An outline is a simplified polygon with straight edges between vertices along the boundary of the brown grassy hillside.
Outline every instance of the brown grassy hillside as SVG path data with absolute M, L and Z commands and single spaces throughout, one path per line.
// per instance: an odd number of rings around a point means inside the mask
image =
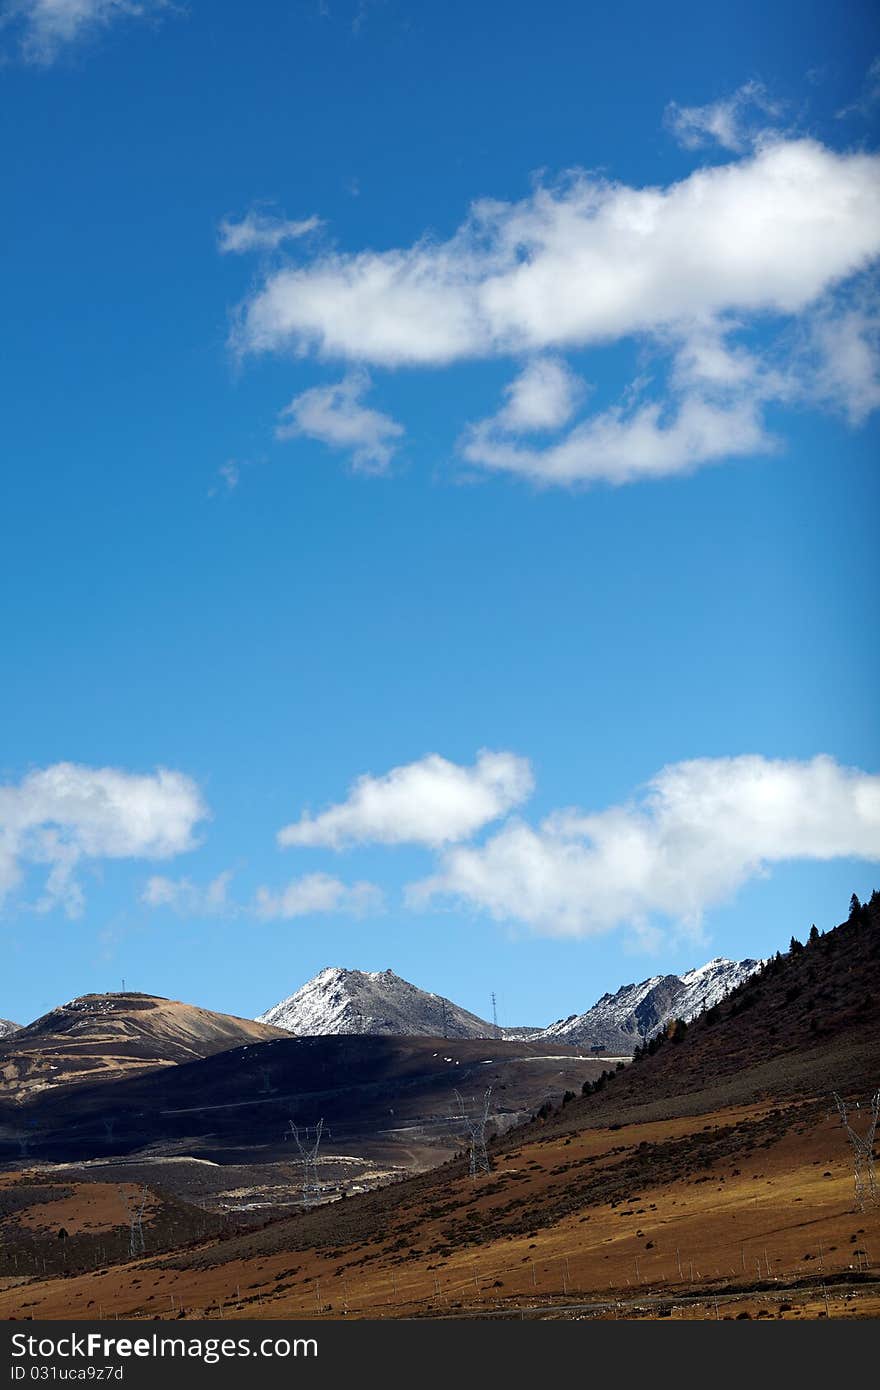
M 87 995 L 67 1003 L 0 1041 L 0 1100 L 26 1101 L 50 1089 L 106 1080 L 206 1057 L 242 1045 L 288 1036 L 284 1030 L 162 998 L 136 993 Z
M 588 1094 L 574 1097 L 491 1144 L 492 1172 L 473 1181 L 462 1159 L 376 1192 L 108 1272 L 25 1284 L 0 1293 L 0 1316 L 83 1317 L 96 1302 L 124 1316 L 170 1316 L 171 1301 L 191 1316 L 571 1316 L 848 1317 L 880 1314 L 880 1210 L 855 1206 L 850 1150 L 831 1096 L 833 1088 L 862 1101 L 880 1084 L 880 1040 L 876 997 L 880 928 L 876 898 L 872 907 L 810 945 L 781 956 L 721 1005 Z

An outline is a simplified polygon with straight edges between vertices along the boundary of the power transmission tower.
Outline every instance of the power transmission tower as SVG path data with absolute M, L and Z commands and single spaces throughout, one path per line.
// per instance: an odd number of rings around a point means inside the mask
M 494 990 L 491 995 L 493 1022 L 493 1035 L 497 1040 L 500 1036 L 500 1032 L 498 1024 L 496 995 Z
M 145 1253 L 145 1244 L 143 1230 L 143 1216 L 147 1199 L 147 1189 L 145 1185 L 140 1195 L 139 1205 L 130 1199 L 124 1188 L 120 1187 L 119 1192 L 126 1210 L 130 1226 L 130 1235 L 129 1252 L 130 1258 L 135 1258 Z
M 320 1186 L 318 1178 L 317 1158 L 323 1129 L 323 1117 L 315 1127 L 314 1143 L 309 1145 L 309 1127 L 304 1127 L 302 1132 L 292 1119 L 288 1120 L 289 1130 L 284 1136 L 285 1140 L 292 1138 L 296 1144 L 302 1168 L 302 1203 L 306 1208 L 314 1205 L 320 1201 Z
M 853 1149 L 854 1182 L 856 1203 L 860 1210 L 864 1210 L 868 1204 L 878 1205 L 878 1190 L 876 1178 L 874 1155 L 874 1139 L 880 1111 L 880 1090 L 877 1090 L 869 1102 L 870 1113 L 864 1134 L 859 1134 L 850 1123 L 848 1108 L 845 1102 L 837 1092 L 833 1093 L 842 1122 Z M 860 1110 L 860 1103 L 856 1102 L 855 1109 Z
M 467 1131 L 469 1150 L 469 1174 L 474 1181 L 479 1173 L 489 1173 L 491 1168 L 486 1141 L 486 1127 L 488 1122 L 491 1092 L 491 1087 L 486 1090 L 482 1103 L 473 1114 L 469 1113 L 465 1101 L 457 1089 L 455 1093 L 460 1112 L 460 1117 L 464 1122 Z

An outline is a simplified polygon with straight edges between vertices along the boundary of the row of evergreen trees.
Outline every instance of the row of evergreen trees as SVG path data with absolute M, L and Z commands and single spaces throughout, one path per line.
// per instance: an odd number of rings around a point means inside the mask
M 688 1025 L 683 1019 L 674 1019 L 662 1030 L 635 1048 L 632 1062 L 637 1063 L 653 1055 L 667 1042 L 680 1043 L 688 1030 Z M 880 918 L 880 892 L 874 889 L 868 902 L 862 903 L 854 892 L 850 901 L 849 922 L 867 926 Z M 763 964 L 735 993 L 752 991 L 762 973 L 775 974 L 782 967 L 784 956 L 778 951 Z M 581 1094 L 587 1096 L 602 1091 L 615 1074 L 623 1069 L 625 1063 L 619 1062 L 615 1070 L 604 1070 L 595 1081 L 584 1081 Z M 827 935 L 812 924 L 806 945 L 793 935 L 790 942 L 789 955 L 797 955 L 809 947 L 816 947 Z M 716 1004 L 700 1016 L 708 1024 L 714 1023 L 721 1014 Z M 574 1093 L 568 1091 L 562 1100 L 564 1105 L 574 1098 Z M 542 1109 L 552 1113 L 553 1106 L 546 1102 Z
M 848 922 L 868 927 L 880 914 L 880 893 L 876 889 L 872 891 L 871 898 L 863 904 L 856 893 L 851 895 Z M 815 924 L 811 926 L 806 946 L 816 946 L 826 935 L 824 931 L 820 933 Z M 805 944 L 793 935 L 790 942 L 789 954 L 795 955 L 805 950 Z M 779 951 L 774 959 L 781 959 Z

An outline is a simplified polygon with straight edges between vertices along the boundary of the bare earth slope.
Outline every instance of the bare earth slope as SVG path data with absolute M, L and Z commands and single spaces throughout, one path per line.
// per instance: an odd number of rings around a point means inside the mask
M 119 1077 L 206 1057 L 230 1048 L 285 1036 L 284 1030 L 175 1001 L 134 993 L 84 996 L 54 1010 L 0 1041 L 0 1098 L 23 1101 L 45 1090 Z

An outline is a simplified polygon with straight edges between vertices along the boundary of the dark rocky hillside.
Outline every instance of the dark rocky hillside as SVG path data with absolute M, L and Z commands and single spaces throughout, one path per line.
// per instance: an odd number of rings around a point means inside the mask
M 228 1050 L 208 1058 L 88 1086 L 43 1089 L 25 1103 L 0 1099 L 0 1164 L 14 1162 L 19 1156 L 56 1161 L 95 1159 L 149 1151 L 158 1157 L 185 1154 L 223 1163 L 290 1159 L 291 1145 L 284 1140 L 291 1119 L 304 1126 L 325 1119 L 324 1152 L 360 1153 L 379 1137 L 398 1144 L 437 1143 L 448 1152 L 462 1141 L 456 1091 L 481 1095 L 492 1086 L 496 1129 L 527 1118 L 549 1094 L 559 1100 L 565 1090 L 599 1074 L 605 1063 L 554 1043 L 336 1035 L 327 1037 L 283 1038 Z
M 636 1052 L 636 1061 L 624 1070 L 606 1075 L 606 1081 L 588 1095 L 577 1098 L 555 1122 L 569 1128 L 582 1124 L 606 1123 L 619 1113 L 643 1119 L 696 1110 L 709 1100 L 718 1105 L 746 1102 L 768 1096 L 828 1096 L 832 1090 L 857 1092 L 880 1087 L 880 895 L 876 894 L 848 920 L 827 933 L 815 933 L 775 956 L 724 999 L 684 1027 L 671 1023 L 664 1034 Z

